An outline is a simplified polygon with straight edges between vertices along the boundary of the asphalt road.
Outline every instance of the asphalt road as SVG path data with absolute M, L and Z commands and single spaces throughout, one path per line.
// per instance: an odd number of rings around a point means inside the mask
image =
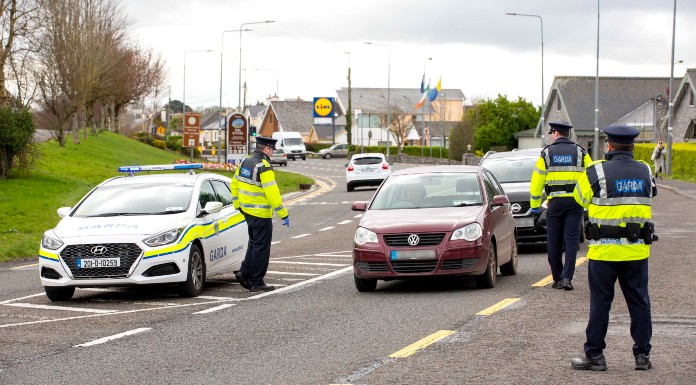
M 72 302 L 52 303 L 43 294 L 33 258 L 0 266 L 0 384 L 152 383 L 185 384 L 204 382 L 210 384 L 292 384 L 559 383 L 649 383 L 694 383 L 694 359 L 683 360 L 675 352 L 693 342 L 695 328 L 688 323 L 696 319 L 692 298 L 682 290 L 694 289 L 694 283 L 680 277 L 676 282 L 658 277 L 657 299 L 669 298 L 653 305 L 666 316 L 657 331 L 680 319 L 680 345 L 670 345 L 671 360 L 654 359 L 660 366 L 640 378 L 625 362 L 617 378 L 610 371 L 601 377 L 571 371 L 568 359 L 581 351 L 588 304 L 584 265 L 579 266 L 573 293 L 544 287 L 549 272 L 543 246 L 521 247 L 519 275 L 499 278 L 495 289 L 477 290 L 472 279 L 380 282 L 375 293 L 358 293 L 353 286 L 350 253 L 353 235 L 360 214 L 349 209 L 353 201 L 370 199 L 375 188 L 361 188 L 351 193 L 346 192 L 343 168 L 346 159 L 290 161 L 286 170 L 311 175 L 319 186 L 305 195 L 285 197 L 291 216 L 291 228 L 275 223 L 271 262 L 266 282 L 283 287 L 275 292 L 251 295 L 228 276 L 216 277 L 197 299 L 181 299 L 168 287 L 128 289 L 78 290 Z M 658 252 L 676 260 L 674 252 L 693 254 L 694 242 L 679 225 L 694 226 L 693 210 L 678 210 L 687 198 L 667 191 L 656 200 L 656 212 L 666 215 L 657 221 L 665 230 Z M 682 267 L 668 265 L 662 258 L 654 271 L 689 275 L 696 263 L 681 257 Z M 611 339 L 627 345 L 624 305 L 610 331 Z M 676 284 L 679 295 L 665 295 L 663 285 Z M 500 305 L 482 316 L 483 311 L 507 299 L 509 306 Z M 665 350 L 664 342 L 657 340 L 655 346 Z

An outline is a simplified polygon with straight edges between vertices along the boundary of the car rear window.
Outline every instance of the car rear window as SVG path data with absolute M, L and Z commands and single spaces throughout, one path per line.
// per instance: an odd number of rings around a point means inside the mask
M 352 161 L 354 165 L 364 165 L 379 164 L 383 162 L 383 159 L 380 157 L 362 157 L 360 158 L 356 158 Z

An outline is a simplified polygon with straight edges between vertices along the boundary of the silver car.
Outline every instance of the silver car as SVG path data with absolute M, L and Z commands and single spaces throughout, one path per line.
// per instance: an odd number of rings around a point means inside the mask
M 320 150 L 318 153 L 319 156 L 325 159 L 329 159 L 333 157 L 346 157 L 348 153 L 348 144 L 343 143 L 339 144 L 335 144 L 327 148 Z

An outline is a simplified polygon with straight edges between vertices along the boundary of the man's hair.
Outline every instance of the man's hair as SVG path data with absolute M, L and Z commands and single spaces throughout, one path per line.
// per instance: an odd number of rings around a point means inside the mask
M 260 150 L 258 151 L 262 151 L 266 148 L 271 148 L 272 151 L 274 149 L 270 146 L 259 144 L 257 142 L 256 149 Z
M 558 136 L 565 137 L 569 137 L 570 133 L 570 130 L 564 131 L 558 130 L 554 130 L 560 135 Z
M 628 144 L 626 143 L 619 143 L 609 142 L 612 146 L 613 149 L 619 151 L 633 151 L 634 149 L 635 144 L 633 143 Z

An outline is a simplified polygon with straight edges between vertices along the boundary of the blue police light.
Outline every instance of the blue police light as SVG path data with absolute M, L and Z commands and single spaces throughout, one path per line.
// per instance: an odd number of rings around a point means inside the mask
M 131 166 L 123 166 L 118 168 L 118 172 L 126 172 L 131 173 L 147 171 L 154 171 L 177 170 L 186 170 L 199 169 L 203 168 L 203 165 L 199 163 L 193 163 L 191 164 L 177 164 L 155 165 Z

